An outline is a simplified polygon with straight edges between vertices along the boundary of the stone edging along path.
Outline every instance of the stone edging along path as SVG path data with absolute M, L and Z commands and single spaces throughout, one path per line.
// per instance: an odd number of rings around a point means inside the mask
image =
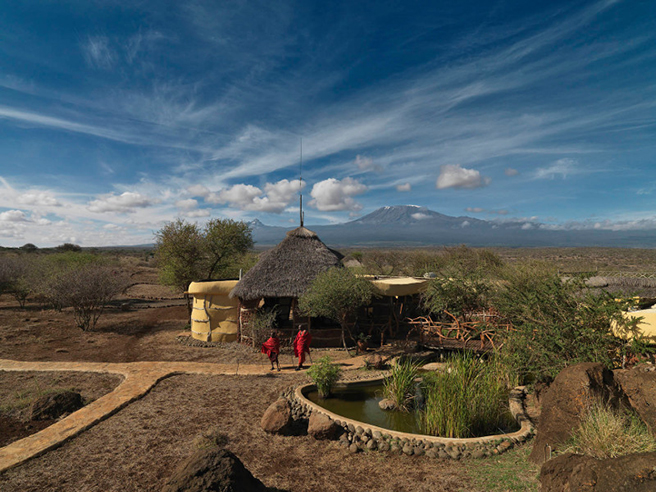
M 304 392 L 315 387 L 314 383 L 298 386 L 289 396 L 305 415 L 316 412 L 327 416 L 339 426 L 344 427 L 345 445 L 350 445 L 352 453 L 366 448 L 372 451 L 377 449 L 387 451 L 395 445 L 398 451 L 410 455 L 420 455 L 424 454 L 435 457 L 458 459 L 462 457 L 482 458 L 494 454 L 499 454 L 510 449 L 516 444 L 526 441 L 534 434 L 535 430 L 524 408 L 525 387 L 521 386 L 512 390 L 509 396 L 509 405 L 511 414 L 520 425 L 520 429 L 512 433 L 471 438 L 449 438 L 407 433 L 395 431 L 347 418 L 332 412 L 316 404 L 305 397 Z M 349 386 L 356 386 L 382 380 L 380 377 L 345 383 Z
M 266 365 L 228 364 L 185 362 L 143 362 L 121 363 L 65 362 L 29 362 L 0 359 L 0 371 L 64 371 L 110 373 L 122 375 L 125 379 L 114 390 L 39 432 L 0 448 L 0 473 L 55 448 L 117 412 L 131 403 L 143 397 L 162 379 L 179 374 L 200 374 L 242 376 L 251 376 L 269 374 L 270 370 Z M 342 367 L 357 368 L 363 363 L 360 357 L 345 361 L 338 361 Z M 292 368 L 282 372 L 292 372 Z

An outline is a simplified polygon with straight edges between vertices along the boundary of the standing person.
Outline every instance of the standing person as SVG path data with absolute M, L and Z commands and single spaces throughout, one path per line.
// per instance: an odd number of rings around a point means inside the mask
M 261 352 L 267 355 L 271 363 L 271 370 L 274 370 L 274 361 L 277 366 L 277 371 L 280 371 L 280 367 L 278 358 L 280 351 L 280 341 L 275 331 L 272 331 L 270 337 L 267 341 L 263 343 L 261 348 Z
M 303 368 L 303 363 L 305 360 L 305 353 L 310 353 L 311 334 L 304 328 L 304 325 L 301 325 L 297 334 L 293 342 L 293 347 L 295 356 L 299 359 L 299 366 L 294 370 L 298 371 Z

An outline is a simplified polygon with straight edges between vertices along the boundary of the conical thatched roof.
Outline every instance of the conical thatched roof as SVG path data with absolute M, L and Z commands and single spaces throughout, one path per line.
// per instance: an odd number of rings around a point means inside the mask
M 243 300 L 252 300 L 267 297 L 300 297 L 318 274 L 332 267 L 341 266 L 341 255 L 327 247 L 316 234 L 302 226 L 287 233 L 286 238 L 273 249 L 263 254 L 257 264 L 247 272 L 231 292 L 230 297 L 236 296 Z

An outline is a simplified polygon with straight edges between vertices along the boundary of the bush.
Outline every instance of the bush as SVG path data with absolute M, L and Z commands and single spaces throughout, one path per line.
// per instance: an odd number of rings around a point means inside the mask
M 260 347 L 269 337 L 272 331 L 276 328 L 277 322 L 277 311 L 275 308 L 271 310 L 266 310 L 260 307 L 249 321 L 246 328 L 247 336 L 251 337 L 253 347 Z
M 5 293 L 9 293 L 13 295 L 18 302 L 21 308 L 24 308 L 27 298 L 32 292 L 30 285 L 29 276 L 34 262 L 22 256 L 14 257 L 4 256 L 0 258 L 0 294 Z
M 448 277 L 439 277 L 431 281 L 422 296 L 422 304 L 427 311 L 432 314 L 435 320 L 445 320 L 449 319 L 447 312 L 460 319 L 466 319 L 473 313 L 489 307 L 488 297 L 491 289 L 486 282 L 478 278 L 472 277 L 466 277 L 455 274 Z
M 582 419 L 579 427 L 575 430 L 564 451 L 588 455 L 598 459 L 611 458 L 630 454 L 656 451 L 656 441 L 638 415 L 631 411 L 622 409 L 614 409 L 597 401 L 592 404 Z
M 495 358 L 485 361 L 469 355 L 463 355 L 451 359 L 448 363 L 446 371 L 430 373 L 423 378 L 423 390 L 426 404 L 421 414 L 421 419 L 424 430 L 427 434 L 453 438 L 464 438 L 484 435 L 511 428 L 515 423 L 509 409 L 508 401 L 509 391 L 514 382 L 505 366 Z
M 317 387 L 319 396 L 322 398 L 327 398 L 331 393 L 334 385 L 341 375 L 341 369 L 335 364 L 333 364 L 328 356 L 324 356 L 319 359 L 316 364 L 313 364 L 308 371 L 308 375 L 310 376 Z
M 418 375 L 419 365 L 408 360 L 404 360 L 398 362 L 392 366 L 389 375 L 385 376 L 383 384 L 383 393 L 385 398 L 393 401 L 397 409 L 403 411 L 408 411 L 413 407 L 416 393 L 416 384 L 415 380 Z
M 501 353 L 507 363 L 511 365 L 525 382 L 539 381 L 555 376 L 568 365 L 583 362 L 599 362 L 610 368 L 625 342 L 613 336 L 610 329 L 612 321 L 627 330 L 635 329 L 635 322 L 627 322 L 621 315 L 624 305 L 605 292 L 595 293 L 586 287 L 584 279 L 580 278 L 562 279 L 554 269 L 539 263 L 530 263 L 506 270 L 505 280 L 494 296 L 493 303 L 514 328 L 506 334 Z

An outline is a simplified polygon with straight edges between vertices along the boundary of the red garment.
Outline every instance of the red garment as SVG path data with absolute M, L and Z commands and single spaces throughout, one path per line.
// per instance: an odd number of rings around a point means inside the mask
M 310 333 L 305 330 L 298 332 L 293 342 L 293 347 L 295 356 L 299 359 L 299 365 L 302 365 L 305 360 L 305 355 L 306 351 L 309 355 L 310 350 L 309 346 L 312 338 Z
M 276 337 L 270 337 L 267 341 L 263 343 L 261 348 L 261 352 L 267 355 L 271 361 L 276 360 L 280 351 L 280 340 Z

